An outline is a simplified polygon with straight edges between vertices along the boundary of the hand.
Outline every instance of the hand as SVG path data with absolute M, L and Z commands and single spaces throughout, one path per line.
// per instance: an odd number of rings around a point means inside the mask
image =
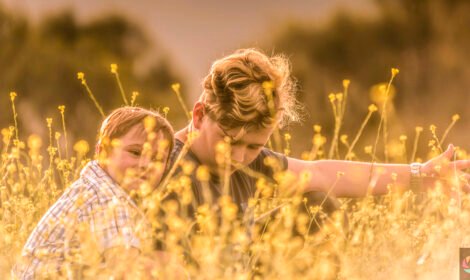
M 421 168 L 421 173 L 423 177 L 423 181 L 425 185 L 434 186 L 438 180 L 455 184 L 462 188 L 464 192 L 470 193 L 470 187 L 469 183 L 470 179 L 470 174 L 463 171 L 470 168 L 470 160 L 453 160 L 455 147 L 451 144 L 450 144 L 445 152 L 423 164 Z

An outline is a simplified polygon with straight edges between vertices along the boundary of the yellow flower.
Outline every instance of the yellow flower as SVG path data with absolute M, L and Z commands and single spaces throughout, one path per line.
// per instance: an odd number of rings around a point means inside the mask
M 58 108 L 61 114 L 63 114 L 65 110 L 65 105 L 61 105 L 59 106 L 58 107 Z
M 406 135 L 402 135 L 399 137 L 400 141 L 406 141 L 407 140 L 407 136 Z
M 170 109 L 169 107 L 164 107 L 162 110 L 165 116 L 169 113 Z
M 116 148 L 120 146 L 121 145 L 121 141 L 118 139 L 113 139 L 111 142 L 111 146 L 114 148 Z
M 144 127 L 147 132 L 148 133 L 152 131 L 155 128 L 156 124 L 156 119 L 154 117 L 146 116 L 144 120 Z
M 314 125 L 313 128 L 315 133 L 320 133 L 322 128 L 320 125 Z
M 173 91 L 178 92 L 179 92 L 181 85 L 179 83 L 175 83 L 171 85 L 171 86 L 173 90 Z
M 196 172 L 196 176 L 199 181 L 205 182 L 209 181 L 210 177 L 210 175 L 209 170 L 207 166 L 199 166 Z
M 82 80 L 83 80 L 85 75 L 84 74 L 83 72 L 78 72 L 77 75 L 77 79 Z
M 157 144 L 158 148 L 157 148 L 159 153 L 163 153 L 163 152 L 169 145 L 169 141 L 166 139 L 162 139 L 164 140 L 159 140 Z
M 372 105 L 369 105 L 368 109 L 370 112 L 374 112 L 378 110 L 377 106 L 374 104 L 370 104 Z
M 85 202 L 85 198 L 84 200 L 83 196 L 79 196 L 75 202 L 75 206 L 78 207 L 82 206 Z
M 314 146 L 320 147 L 321 146 L 325 144 L 326 140 L 327 139 L 319 134 L 315 134 L 317 135 L 314 135 L 313 139 L 312 143 L 313 141 Z
M 266 90 L 272 90 L 274 87 L 274 83 L 271 81 L 265 81 L 262 83 L 262 87 Z
M 74 144 L 73 149 L 75 151 L 79 154 L 82 155 L 86 154 L 89 150 L 89 145 L 87 141 L 83 140 L 79 140 Z
M 145 181 L 140 184 L 139 188 L 141 196 L 146 197 L 144 196 L 148 196 L 152 191 L 152 188 L 149 182 Z
M 460 118 L 459 114 L 454 114 L 452 117 L 452 119 L 454 122 L 459 120 Z
M 110 65 L 110 69 L 111 73 L 116 74 L 118 69 L 118 68 L 117 64 L 114 63 Z
M 466 159 L 467 157 L 467 152 L 464 150 L 460 149 L 456 151 L 457 157 L 457 158 L 462 159 Z
M 132 92 L 131 102 L 131 106 L 133 106 L 139 94 L 139 92 L 135 91 Z
M 393 77 L 394 77 L 399 73 L 399 69 L 396 68 L 392 68 L 391 71 Z
M 328 96 L 328 97 L 330 101 L 330 102 L 334 102 L 336 99 L 336 95 L 334 93 L 330 93 Z
M 343 94 L 341 93 L 339 93 L 335 95 L 336 99 L 341 102 L 343 99 Z
M 302 151 L 300 158 L 303 160 L 308 160 L 310 157 L 310 152 L 306 151 L 304 151 L 303 153 Z
M 42 141 L 41 137 L 35 134 L 33 134 L 28 137 L 28 139 L 27 144 L 29 148 L 29 149 L 34 150 L 38 150 L 40 149 L 42 145 Z
M 46 120 L 48 128 L 50 128 L 52 124 L 52 118 L 46 118 Z
M 195 167 L 195 166 L 192 162 L 188 161 L 186 163 L 185 161 L 183 165 L 182 163 L 182 169 L 184 174 L 187 175 L 191 175 Z
M 378 88 L 381 93 L 385 93 L 387 89 L 387 86 L 384 84 L 380 84 Z
M 344 88 L 348 88 L 350 84 L 350 80 L 346 79 L 344 79 L 343 82 L 343 86 Z
M 224 141 L 219 141 L 216 145 L 216 149 L 217 153 L 221 154 L 225 154 L 228 150 L 229 152 L 229 145 Z
M 372 102 L 378 104 L 383 104 L 386 100 L 393 101 L 396 95 L 396 90 L 393 84 L 381 83 L 380 83 L 371 87 L 369 94 Z
M 11 101 L 14 101 L 17 95 L 17 93 L 15 92 L 10 92 L 10 95 Z
M 230 221 L 234 220 L 236 218 L 238 211 L 238 207 L 233 203 L 228 203 L 222 207 L 222 215 L 225 220 Z
M 418 125 L 415 129 L 416 132 L 418 133 L 423 131 L 423 127 L 419 126 Z
M 284 135 L 285 141 L 289 141 L 291 139 L 291 135 L 289 133 L 285 133 Z
M 22 141 L 18 141 L 17 143 L 17 147 L 20 149 L 24 149 L 25 147 L 25 143 Z M 16 140 L 17 139 L 13 140 L 16 141 Z
M 310 183 L 312 176 L 311 172 L 307 171 L 301 171 L 301 173 L 299 175 L 299 180 L 301 185 L 306 185 L 304 184 Z

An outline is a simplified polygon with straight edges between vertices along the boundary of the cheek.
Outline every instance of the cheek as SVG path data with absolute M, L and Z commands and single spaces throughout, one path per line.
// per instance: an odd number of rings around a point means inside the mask
M 209 158 L 214 158 L 214 162 L 215 160 L 215 153 L 216 155 L 215 147 L 216 147 L 218 142 L 224 139 L 222 139 L 215 137 L 215 135 L 207 135 L 205 139 L 206 145 L 206 153 L 211 157 Z
M 134 168 L 138 167 L 139 163 L 139 158 L 131 156 L 126 153 L 124 154 L 123 154 L 118 158 L 114 160 L 116 161 L 115 163 L 118 167 L 119 169 L 123 171 L 130 168 Z
M 248 165 L 254 161 L 257 158 L 261 151 L 261 149 L 257 150 L 247 150 L 247 151 L 244 164 L 247 165 Z
M 155 173 L 155 176 L 156 184 L 160 184 L 162 179 L 166 174 L 165 175 L 166 165 L 162 165 L 161 168 L 157 169 Z
M 254 153 L 249 153 L 245 158 L 245 160 L 244 164 L 247 165 L 248 165 L 254 161 L 256 157 L 257 156 L 252 154 Z

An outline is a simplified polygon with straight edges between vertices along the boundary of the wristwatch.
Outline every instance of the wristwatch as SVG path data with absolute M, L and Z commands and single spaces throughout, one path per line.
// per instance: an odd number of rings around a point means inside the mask
M 415 194 L 422 193 L 423 191 L 422 185 L 423 179 L 421 172 L 421 168 L 422 164 L 420 163 L 415 162 L 410 164 L 410 175 L 411 173 L 410 180 L 410 188 Z

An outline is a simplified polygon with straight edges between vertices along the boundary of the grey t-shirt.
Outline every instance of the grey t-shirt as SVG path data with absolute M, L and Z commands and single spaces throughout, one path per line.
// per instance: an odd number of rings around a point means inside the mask
M 243 213 L 248 204 L 248 200 L 255 196 L 257 178 L 252 176 L 241 170 L 236 170 L 230 177 L 229 190 L 229 194 L 237 205 L 240 212 Z M 267 148 L 263 148 L 255 160 L 250 164 L 247 167 L 251 170 L 262 175 L 269 180 L 273 180 L 273 169 L 265 164 L 265 158 L 270 157 L 278 161 L 281 170 L 287 170 L 287 157 L 281 154 L 274 152 Z M 196 177 L 195 172 L 190 176 L 192 184 L 191 185 L 195 201 L 195 205 L 196 207 L 204 203 L 203 185 Z M 222 195 L 222 188 L 219 176 L 211 174 L 208 186 L 214 202 Z M 174 148 L 170 156 L 169 162 L 170 166 L 174 164 L 184 145 L 183 141 L 176 140 Z M 202 164 L 193 152 L 190 149 L 184 157 L 184 160 L 192 162 L 196 168 Z M 178 177 L 181 173 L 181 167 L 178 167 L 173 177 Z

